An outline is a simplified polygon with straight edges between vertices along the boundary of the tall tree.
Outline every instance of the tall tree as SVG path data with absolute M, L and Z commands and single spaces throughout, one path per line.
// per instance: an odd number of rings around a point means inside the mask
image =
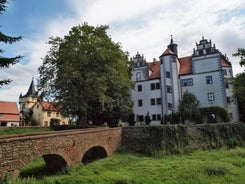
M 179 106 L 179 110 L 184 118 L 184 119 L 191 120 L 197 120 L 198 116 L 198 113 L 199 101 L 195 96 L 194 94 L 187 91 L 186 91 L 183 96 L 181 101 L 180 102 Z
M 19 62 L 19 61 L 22 57 L 23 56 L 9 57 L 5 57 L 0 55 L 0 68 L 9 68 L 10 65 L 13 65 Z M 19 37 L 14 37 L 6 35 L 0 31 L 0 42 L 12 44 L 13 43 L 20 40 L 21 39 L 20 35 Z M 1 15 L 4 10 L 5 12 L 7 1 L 7 0 L 0 0 L 0 13 Z M 11 81 L 11 79 L 1 79 L 0 82 L 0 88 L 4 85 L 6 85 L 10 83 Z M 1 48 L 0 50 L 0 54 L 2 54 L 4 52 Z
M 233 86 L 233 92 L 235 98 L 236 96 L 238 103 L 240 117 L 240 121 L 245 122 L 245 72 L 238 74 L 237 75 L 233 80 L 232 82 Z
M 234 96 L 237 98 L 239 109 L 240 117 L 240 121 L 245 122 L 245 70 L 243 73 L 237 74 L 237 76 L 233 79 L 232 83 L 234 88 L 233 87 L 234 92 Z M 245 49 L 239 48 L 238 48 L 236 53 L 233 54 L 233 56 L 237 56 L 240 57 L 240 65 L 241 67 L 245 67 Z
M 110 114 L 126 114 L 131 112 L 132 102 L 130 96 L 130 90 L 133 85 L 131 81 L 131 77 L 132 63 L 129 62 L 127 52 L 122 51 L 119 43 L 114 43 L 106 32 L 109 27 L 107 26 L 101 26 L 93 27 L 84 22 L 84 24 L 73 27 L 69 33 L 64 38 L 56 37 L 51 37 L 49 43 L 52 46 L 43 60 L 43 64 L 39 68 L 40 76 L 38 80 L 38 86 L 42 92 L 42 96 L 48 98 L 52 98 L 62 104 L 71 115 L 78 116 L 81 123 L 86 122 L 87 118 L 91 118 L 95 115 L 102 115 L 107 116 Z

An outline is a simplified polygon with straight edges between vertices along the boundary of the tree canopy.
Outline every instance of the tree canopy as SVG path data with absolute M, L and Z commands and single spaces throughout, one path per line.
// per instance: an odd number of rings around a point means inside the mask
M 240 118 L 241 121 L 245 122 L 245 72 L 238 74 L 234 79 L 232 83 L 233 85 L 234 95 L 237 99 L 239 108 Z
M 23 58 L 21 57 L 23 56 L 9 57 L 5 57 L 0 55 L 0 68 L 7 68 L 11 65 L 13 65 L 19 62 L 19 59 Z M 0 42 L 12 44 L 13 43 L 20 40 L 21 39 L 20 35 L 19 37 L 14 37 L 6 35 L 0 31 Z M 0 3 L 0 13 L 1 15 L 4 10 L 5 12 L 7 1 L 8 0 L 1 0 Z M 0 89 L 1 87 L 1 86 L 9 84 L 11 81 L 11 79 L 0 79 Z M 0 50 L 0 54 L 1 54 L 5 51 L 1 49 Z
M 240 117 L 240 121 L 241 121 L 245 122 L 245 70 L 243 73 L 237 74 L 237 76 L 233 79 L 232 83 L 233 85 L 234 95 L 237 99 L 239 108 Z M 241 57 L 240 58 L 240 66 L 243 67 L 245 66 L 245 49 L 239 48 L 238 48 L 236 53 L 233 54 L 233 56 Z
M 61 104 L 70 115 L 78 116 L 81 123 L 83 123 L 97 115 L 101 115 L 106 116 L 124 114 L 130 113 L 132 108 L 132 103 L 130 95 L 130 90 L 133 85 L 131 78 L 132 63 L 128 59 L 128 53 L 123 51 L 119 43 L 114 43 L 110 37 L 106 33 L 108 26 L 101 26 L 93 27 L 84 22 L 84 24 L 73 27 L 64 38 L 56 37 L 51 37 L 48 43 L 52 46 L 43 60 L 43 64 L 38 68 L 40 76 L 38 80 L 38 84 L 42 97 L 53 99 Z
M 240 63 L 240 66 L 245 66 L 245 49 L 241 48 L 238 48 L 236 53 L 233 54 L 233 56 L 239 56 L 241 59 L 239 63 Z
M 193 120 L 197 120 L 199 111 L 198 113 L 199 102 L 195 95 L 194 94 L 187 91 L 186 91 L 183 96 L 181 101 L 180 102 L 179 106 L 179 110 L 184 118 L 184 119 Z

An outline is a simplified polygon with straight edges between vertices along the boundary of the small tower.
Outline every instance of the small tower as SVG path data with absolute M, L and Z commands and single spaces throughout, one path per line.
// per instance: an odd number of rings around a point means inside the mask
M 177 43 L 176 45 L 173 41 L 173 38 L 171 34 L 170 44 L 167 46 L 172 52 L 174 52 L 177 57 L 178 57 Z
M 133 81 L 139 81 L 148 79 L 149 75 L 148 71 L 148 67 L 145 59 L 143 55 L 140 55 L 138 52 L 135 57 L 131 58 L 131 61 L 135 62 L 134 63 L 133 73 L 132 78 Z
M 173 41 L 172 34 L 171 37 L 170 43 L 167 47 L 167 48 L 160 57 L 161 65 L 160 64 L 161 82 L 162 104 L 162 116 L 177 112 L 178 110 L 178 105 L 180 98 L 180 90 L 178 74 L 179 70 L 179 63 L 177 53 L 177 44 L 174 44 Z
M 32 80 L 28 90 L 26 94 L 24 95 L 20 94 L 19 98 L 20 112 L 26 113 L 30 112 L 30 108 L 37 102 L 38 96 L 38 92 L 34 83 L 34 79 L 32 77 Z

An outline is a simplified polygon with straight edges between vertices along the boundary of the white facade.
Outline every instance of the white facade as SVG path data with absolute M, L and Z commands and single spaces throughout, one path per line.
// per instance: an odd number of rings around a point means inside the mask
M 132 92 L 132 96 L 134 104 L 133 109 L 135 116 L 135 120 L 139 125 L 144 121 L 144 117 L 148 114 L 151 118 L 151 124 L 155 124 L 160 123 L 164 116 L 170 114 L 178 112 L 179 103 L 184 92 L 188 91 L 194 94 L 200 102 L 200 107 L 220 106 L 228 109 L 234 121 L 238 121 L 239 119 L 238 109 L 236 101 L 232 96 L 232 87 L 229 83 L 229 79 L 233 78 L 232 67 L 227 57 L 220 53 L 211 42 L 203 38 L 200 42 L 196 44 L 196 49 L 193 50 L 192 56 L 182 58 L 178 58 L 177 44 L 174 44 L 172 38 L 168 47 L 160 57 L 160 61 L 154 61 L 150 63 L 146 63 L 144 57 L 138 54 L 131 59 L 136 63 L 133 71 L 132 80 L 136 83 L 135 88 Z

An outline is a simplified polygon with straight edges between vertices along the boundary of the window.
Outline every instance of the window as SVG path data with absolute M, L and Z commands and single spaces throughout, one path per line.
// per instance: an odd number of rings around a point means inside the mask
M 143 122 L 144 120 L 144 116 L 142 115 L 137 115 L 137 119 L 139 122 Z
M 210 101 L 214 101 L 215 100 L 214 95 L 214 93 L 208 93 L 208 100 Z
M 143 106 L 143 100 L 141 99 L 139 100 L 138 101 L 138 105 L 139 107 Z
M 155 105 L 155 99 L 153 99 L 155 98 L 151 99 L 151 105 Z
M 213 83 L 212 76 L 206 76 L 206 83 L 208 84 L 212 84 Z
M 225 82 L 225 86 L 228 90 L 229 86 L 229 83 L 227 82 Z
M 172 93 L 172 89 L 171 86 L 167 86 L 167 91 L 168 93 Z
M 153 83 L 151 83 L 151 90 L 154 90 L 155 88 L 155 84 Z
M 192 86 L 193 84 L 193 79 L 191 78 L 187 79 L 183 79 L 181 80 L 182 86 Z
M 168 108 L 171 109 L 173 108 L 172 103 L 168 103 Z
M 152 120 L 155 121 L 156 121 L 156 115 L 154 113 L 152 116 Z
M 226 76 L 227 74 L 227 72 L 224 68 L 223 73 L 223 75 Z
M 170 73 L 171 72 L 166 71 L 166 78 L 171 78 Z
M 39 105 L 37 105 L 36 108 L 39 109 Z
M 59 117 L 59 112 L 57 112 L 56 115 L 56 117 Z
M 161 114 L 157 114 L 157 120 L 161 120 Z
M 22 104 L 22 109 L 25 109 L 25 103 Z
M 161 89 L 160 88 L 160 83 L 159 82 L 157 83 L 151 83 L 151 90 Z
M 156 89 L 160 89 L 160 83 L 156 83 L 155 86 L 156 84 Z
M 157 99 L 153 98 L 152 98 L 150 103 L 151 103 L 152 106 L 157 105 L 161 105 L 161 98 L 155 98 Z
M 51 112 L 49 110 L 47 113 L 48 118 L 49 117 L 51 116 Z
M 152 116 L 152 120 L 155 121 L 160 121 L 161 119 L 161 115 L 159 114 L 153 114 Z
M 138 92 L 141 92 L 142 90 L 142 85 L 138 85 Z
M 156 101 L 157 99 L 157 105 L 161 105 L 161 98 L 157 98 Z
M 226 97 L 227 99 L 227 103 L 230 103 L 231 99 L 230 101 L 230 97 Z
M 0 114 L 0 118 L 4 117 L 3 116 L 3 114 Z
M 136 74 L 136 80 L 140 80 L 141 78 L 141 74 L 142 73 L 138 72 Z

